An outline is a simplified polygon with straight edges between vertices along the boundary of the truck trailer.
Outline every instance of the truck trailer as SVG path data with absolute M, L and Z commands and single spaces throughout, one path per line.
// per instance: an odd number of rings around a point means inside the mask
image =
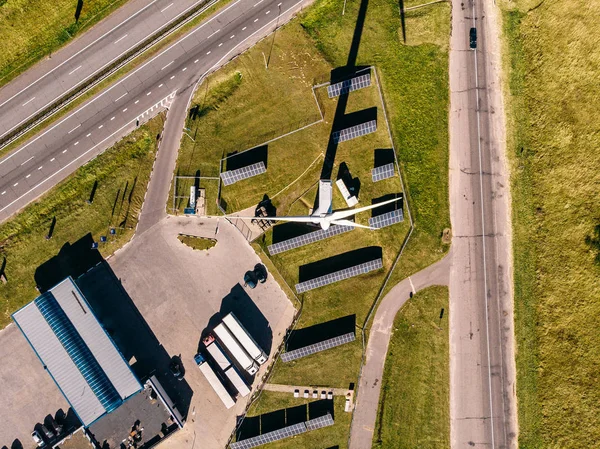
M 264 351 L 260 348 L 256 342 L 235 316 L 233 313 L 228 313 L 222 320 L 233 335 L 252 358 L 260 365 L 264 364 L 268 358 Z
M 243 397 L 247 396 L 251 391 L 245 382 L 240 374 L 234 366 L 231 366 L 224 371 L 225 374 L 240 394 Z
M 250 390 L 248 386 L 230 360 L 220 347 L 213 335 L 208 335 L 203 341 L 209 353 L 215 361 L 224 372 L 224 373 L 239 393 L 243 397 L 249 394 Z
M 258 371 L 258 366 L 243 348 L 231 333 L 224 323 L 221 323 L 214 328 L 214 332 L 224 346 L 232 355 L 242 368 L 252 375 Z
M 231 408 L 235 403 L 235 402 L 231 396 L 227 391 L 225 387 L 221 381 L 217 376 L 214 371 L 209 365 L 205 359 L 201 354 L 197 354 L 194 358 L 195 362 L 197 363 L 200 370 L 203 374 L 215 392 L 221 400 L 227 409 Z

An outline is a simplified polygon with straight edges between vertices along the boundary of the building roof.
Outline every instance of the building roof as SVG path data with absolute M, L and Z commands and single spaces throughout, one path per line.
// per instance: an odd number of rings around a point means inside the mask
M 121 405 L 123 400 L 140 391 L 142 387 L 121 355 L 98 321 L 81 292 L 71 278 L 69 277 L 15 313 L 13 318 L 85 427 L 104 414 L 112 411 Z

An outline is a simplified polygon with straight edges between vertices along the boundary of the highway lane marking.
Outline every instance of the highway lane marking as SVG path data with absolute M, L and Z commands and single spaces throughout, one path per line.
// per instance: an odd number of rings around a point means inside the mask
M 49 161 L 52 162 L 56 159 L 54 158 L 53 158 Z
M 153 0 L 146 6 L 119 24 L 114 27 L 110 30 L 95 40 L 66 60 L 51 70 L 47 72 L 42 76 L 2 103 L 0 106 L 2 106 L 11 100 L 15 97 L 31 87 L 45 77 L 65 64 L 96 43 L 133 18 L 148 8 L 158 0 Z
M 32 174 L 29 174 L 24 178 L 28 179 L 31 175 Z
M 116 86 L 157 58 L 202 28 L 207 24 L 218 18 L 222 14 L 237 5 L 241 0 L 236 0 L 226 8 L 211 18 L 178 41 L 173 44 L 169 47 L 133 72 L 128 75 L 120 81 L 99 95 L 83 106 L 80 110 L 111 90 Z M 0 107 L 39 81 L 57 68 L 63 65 L 77 55 L 107 35 L 111 32 L 131 19 L 156 2 L 158 0 L 152 0 L 146 7 L 132 15 L 127 20 L 116 26 L 110 31 L 99 38 L 55 68 L 51 70 L 41 77 L 1 104 Z M 193 8 L 197 6 L 203 0 L 199 0 L 182 12 L 177 16 L 172 19 L 175 20 L 185 14 Z M 105 68 L 122 56 L 123 52 L 121 53 L 103 66 L 97 70 L 101 70 Z M 212 0 L 200 10 L 204 11 L 215 4 L 216 0 Z M 34 112 L 14 126 L 19 126 L 35 114 Z M 8 160 L 13 154 L 0 161 L 1 165 L 4 160 Z M 5 136 L 10 130 L 0 135 L 0 137 Z M 40 134 L 35 140 L 42 137 Z M 42 107 L 48 106 L 49 102 Z M 70 116 L 61 121 L 67 120 Z M 140 41 L 132 45 L 137 45 Z
M 112 121 L 116 118 L 115 117 L 116 116 L 111 117 L 110 121 Z
M 13 187 L 14 187 L 18 186 L 18 182 L 14 184 Z
M 122 112 L 126 112 L 128 109 L 129 108 L 125 108 L 125 110 L 124 108 Z
M 5 191 L 4 191 L 0 194 L 3 195 L 7 192 Z
M 138 104 L 139 102 L 139 100 L 136 100 L 134 104 Z
M 270 10 L 265 13 L 267 16 L 270 12 Z
M 248 28 L 246 26 L 242 28 L 242 31 L 246 30 Z
M 262 3 L 264 1 L 262 0 L 259 1 L 255 4 L 252 6 L 255 7 Z
M 224 44 L 222 43 L 221 43 L 217 46 L 220 47 Z
M 64 154 L 68 151 L 66 149 L 62 151 L 62 154 Z
M 147 96 L 151 95 L 152 92 L 150 91 L 146 94 Z
M 119 101 L 121 99 L 127 95 L 128 95 L 128 92 L 125 93 L 116 99 L 115 102 Z
M 187 69 L 187 67 L 184 67 L 182 70 L 182 72 L 186 71 Z
M 196 59 L 194 62 L 195 65 L 199 60 L 200 59 Z
M 22 163 L 20 165 L 22 166 L 26 164 L 26 163 L 30 161 L 35 157 L 33 156 L 31 157 Z
M 114 42 L 116 44 L 127 37 L 128 35 L 129 34 L 125 34 L 125 35 L 118 39 Z
M 97 128 L 99 129 L 103 128 L 103 125 L 101 125 Z
M 89 133 L 85 136 L 87 137 L 91 136 L 91 133 Z
M 162 83 L 157 87 L 160 88 L 165 84 Z
M 24 106 L 25 106 L 36 98 L 37 97 L 32 97 L 32 98 L 23 104 L 21 105 Z
M 277 7 L 278 6 L 279 8 L 282 4 L 283 3 L 278 3 Z
M 230 39 L 234 38 L 235 36 L 236 35 L 232 35 L 231 37 L 230 35 Z
M 254 23 L 258 22 L 259 19 L 257 17 L 254 21 Z
M 70 72 L 69 71 L 69 75 L 71 75 L 81 68 L 82 67 L 81 65 L 79 66 Z
M 172 3 L 170 3 L 170 4 L 166 6 L 166 7 L 161 10 L 161 13 L 165 12 L 168 9 L 174 4 Z
M 210 55 L 211 51 L 209 51 L 205 54 Z
M 37 170 L 41 170 L 43 167 L 43 166 L 41 166 L 37 168 L 39 169 Z
M 79 144 L 79 141 L 78 141 L 74 143 L 74 147 L 75 146 Z M 66 151 L 66 150 L 65 149 L 65 151 Z
M 170 77 L 170 80 L 174 79 L 176 77 L 174 75 Z M 137 105 L 137 102 L 136 103 Z
M 168 67 L 172 64 L 173 64 L 174 61 L 172 61 L 170 62 L 163 67 L 162 66 L 161 71 Z
M 219 28 L 218 30 L 214 32 L 207 37 L 207 39 L 209 39 L 213 36 L 217 34 L 217 33 L 221 31 Z
M 78 125 L 74 128 L 67 133 L 69 134 L 71 133 L 80 127 L 82 125 L 80 124 Z

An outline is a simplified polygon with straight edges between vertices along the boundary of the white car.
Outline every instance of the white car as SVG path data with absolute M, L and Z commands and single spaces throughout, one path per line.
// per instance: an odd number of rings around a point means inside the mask
M 41 436 L 38 432 L 37 430 L 34 430 L 31 435 L 32 438 L 39 448 L 40 447 L 44 445 L 44 442 Z
M 298 398 L 299 396 L 299 391 L 300 390 L 296 389 L 294 391 L 294 398 Z

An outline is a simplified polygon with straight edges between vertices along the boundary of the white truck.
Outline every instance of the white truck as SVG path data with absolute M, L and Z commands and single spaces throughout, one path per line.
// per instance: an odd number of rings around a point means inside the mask
M 239 393 L 243 397 L 247 396 L 251 391 L 241 376 L 232 364 L 212 335 L 208 335 L 203 341 L 209 353 Z
M 214 332 L 225 347 L 232 355 L 242 368 L 252 375 L 258 371 L 258 366 L 233 336 L 224 323 L 221 323 L 214 328 Z
M 258 364 L 263 365 L 267 360 L 269 358 L 235 316 L 233 313 L 228 313 L 222 320 L 233 335 L 247 352 Z
M 214 371 L 209 365 L 205 359 L 201 354 L 197 354 L 194 359 L 198 366 L 200 370 L 203 374 L 215 392 L 221 400 L 227 409 L 231 408 L 235 403 L 235 402 L 231 396 L 227 391 L 225 387 L 221 381 L 217 376 Z

